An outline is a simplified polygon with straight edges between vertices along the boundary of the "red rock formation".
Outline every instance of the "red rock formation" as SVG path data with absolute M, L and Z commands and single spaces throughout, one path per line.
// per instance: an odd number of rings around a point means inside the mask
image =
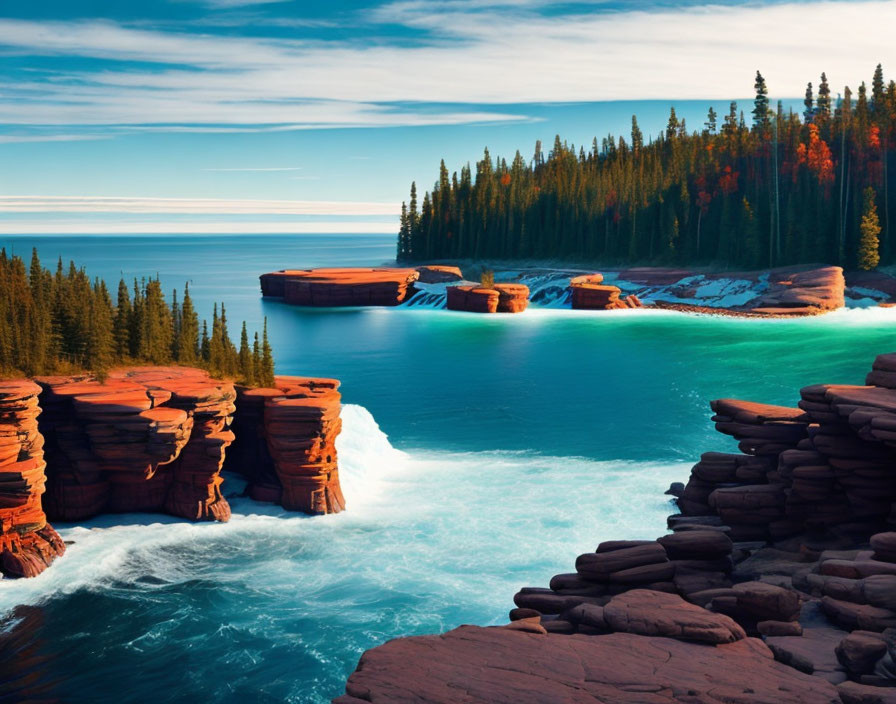
M 451 286 L 447 288 L 447 300 L 446 305 L 449 310 L 486 313 L 496 313 L 500 294 L 495 288 L 484 288 L 474 285 L 464 285 L 462 286 Z
M 615 286 L 602 285 L 603 277 L 599 272 L 594 274 L 578 276 L 570 279 L 570 289 L 572 293 L 572 309 L 605 310 L 643 307 L 641 301 L 633 294 L 620 299 L 621 289 Z
M 484 288 L 473 285 L 451 286 L 447 288 L 447 308 L 451 310 L 471 312 L 490 313 L 502 312 L 511 313 L 523 312 L 528 304 L 529 289 L 524 284 L 500 283 L 491 288 Z
M 754 313 L 771 316 L 787 316 L 812 315 L 842 308 L 845 304 L 845 279 L 841 267 L 832 266 L 808 271 L 776 270 L 769 273 L 769 289 L 761 297 L 757 304 L 750 309 Z
M 0 381 L 0 575 L 12 577 L 33 577 L 46 569 L 56 557 L 65 553 L 65 544 L 48 522 L 42 509 L 41 498 L 45 488 L 45 466 L 42 435 L 38 432 L 37 418 L 40 413 L 38 402 L 39 386 L 27 380 Z
M 459 268 L 455 266 L 435 265 L 425 265 L 417 268 L 420 283 L 447 283 L 464 280 L 463 274 Z
M 315 514 L 337 513 L 344 509 L 345 503 L 339 482 L 335 441 L 341 429 L 339 382 L 335 380 L 285 376 L 277 376 L 275 388 L 239 388 L 237 424 L 239 434 L 250 438 L 237 444 L 238 457 L 250 479 L 250 496 L 279 503 L 285 508 Z
M 502 629 L 463 629 L 442 636 L 398 640 L 365 654 L 339 704 L 402 698 L 412 701 L 448 701 L 460 690 L 467 701 L 503 701 L 762 702 L 795 701 L 890 702 L 896 687 L 896 438 L 896 356 L 879 355 L 865 386 L 816 385 L 803 388 L 797 409 L 723 398 L 711 403 L 717 430 L 738 439 L 741 453 L 706 453 L 694 467 L 688 485 L 673 485 L 668 492 L 677 498 L 681 513 L 667 519 L 673 533 L 654 540 L 609 540 L 577 558 L 574 572 L 554 575 L 548 588 L 526 587 L 515 594 L 509 635 L 491 634 Z M 739 648 L 758 648 L 782 664 L 770 670 L 760 662 L 743 662 L 743 678 L 730 689 L 717 678 L 738 669 Z M 675 668 L 657 682 L 656 677 L 684 644 L 687 640 L 691 668 Z M 781 683 L 798 671 L 812 676 L 797 688 Z M 601 648 L 623 640 L 630 657 Z M 660 652 L 663 664 L 637 670 Z M 705 692 L 693 683 L 695 679 L 718 687 Z M 705 669 L 706 657 L 719 658 L 713 668 Z M 768 649 L 749 636 L 763 636 Z
M 638 704 L 715 704 L 722 702 L 777 704 L 841 704 L 835 686 L 774 661 L 770 649 L 753 637 L 715 647 L 665 638 L 616 633 L 594 637 L 557 635 L 512 625 L 508 627 L 480 628 L 466 625 L 445 634 L 397 639 L 366 652 L 346 685 L 346 694 L 334 700 L 334 704 L 361 704 L 365 702 L 426 702 L 430 704 L 543 704 L 560 701 L 569 704 L 621 703 Z
M 227 447 L 234 438 L 228 428 L 234 408 L 235 392 L 231 383 L 212 380 L 205 371 L 181 367 L 145 367 L 112 371 L 105 383 L 79 378 L 41 377 L 48 419 L 40 425 L 47 439 L 50 457 L 47 511 L 62 520 L 79 520 L 105 512 L 159 511 L 196 520 L 209 519 L 228 521 L 231 511 L 220 490 L 220 472 Z
M 512 313 L 519 313 L 525 311 L 528 305 L 529 289 L 527 286 L 521 284 L 505 283 L 497 283 L 494 287 L 499 293 L 497 312 Z
M 294 305 L 322 307 L 357 306 L 394 306 L 404 301 L 419 275 L 418 270 L 405 268 L 322 268 L 307 270 L 284 270 L 264 274 L 260 277 L 263 296 L 280 297 L 286 302 Z

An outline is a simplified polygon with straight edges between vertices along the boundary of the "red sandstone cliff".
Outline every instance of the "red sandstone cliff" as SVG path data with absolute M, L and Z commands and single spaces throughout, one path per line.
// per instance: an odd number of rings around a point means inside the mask
M 39 386 L 29 381 L 16 380 L 12 381 L 0 381 L 0 575 L 15 577 L 33 577 L 45 570 L 55 558 L 65 552 L 65 544 L 48 522 L 40 504 L 45 485 L 43 438 L 38 431 L 37 419 L 40 412 L 38 402 Z
M 451 310 L 484 313 L 519 313 L 525 311 L 528 305 L 529 290 L 527 286 L 521 284 L 505 283 L 499 283 L 490 288 L 485 288 L 473 285 L 448 286 L 447 291 L 447 308 Z
M 263 296 L 283 298 L 285 302 L 293 305 L 323 307 L 354 306 L 394 306 L 404 301 L 413 284 L 419 277 L 418 270 L 407 268 L 322 268 L 307 270 L 284 270 L 263 274 L 260 278 Z
M 285 508 L 316 515 L 343 511 L 345 503 L 339 483 L 335 440 L 341 428 L 338 380 L 277 376 L 275 388 L 239 388 L 239 397 L 231 382 L 212 379 L 202 370 L 183 367 L 136 367 L 112 371 L 103 383 L 88 375 L 0 382 L 0 573 L 10 576 L 35 576 L 66 550 L 63 542 L 46 521 L 44 509 L 56 520 L 77 521 L 103 513 L 161 512 L 193 520 L 228 521 L 231 510 L 221 491 L 223 467 L 237 427 L 242 436 L 227 466 L 250 477 L 252 497 L 281 503 Z
M 280 503 L 284 508 L 312 514 L 336 513 L 345 509 L 345 502 L 339 482 L 335 441 L 341 429 L 339 382 L 331 379 L 277 376 L 275 388 L 238 388 L 238 411 L 234 425 L 238 438 L 234 456 L 250 481 L 249 494 L 257 499 Z

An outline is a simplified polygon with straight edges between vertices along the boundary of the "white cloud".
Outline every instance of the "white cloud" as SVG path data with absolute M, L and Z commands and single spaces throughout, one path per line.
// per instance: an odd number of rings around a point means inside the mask
M 206 168 L 202 171 L 215 172 L 285 172 L 298 171 L 303 169 L 303 167 L 230 167 L 226 168 Z
M 0 195 L 0 213 L 88 213 L 218 215 L 261 215 L 362 216 L 397 216 L 401 209 L 394 203 L 334 201 L 268 200 L 200 198 L 166 198 L 90 196 Z
M 0 219 L 0 235 L 69 234 L 78 235 L 129 234 L 276 234 L 283 233 L 306 234 L 394 234 L 397 230 L 396 223 L 352 221 L 284 221 L 280 222 L 213 220 L 199 221 L 133 221 L 125 222 L 81 221 L 48 218 L 37 221 L 33 220 Z
M 156 71 L 111 64 L 101 71 L 72 70 L 23 83 L 8 82 L 0 92 L 0 124 L 156 124 L 159 129 L 234 130 L 447 124 L 520 119 L 500 111 L 459 109 L 443 105 L 636 99 L 734 98 L 751 96 L 754 70 L 761 69 L 774 96 L 797 97 L 825 69 L 834 89 L 868 78 L 877 62 L 896 66 L 892 27 L 896 26 L 896 0 L 840 0 L 770 5 L 717 6 L 545 16 L 532 11 L 539 2 L 511 3 L 505 0 L 405 1 L 384 5 L 368 14 L 369 38 L 362 41 L 310 41 L 132 29 L 107 22 L 40 22 L 0 19 L 0 54 L 78 56 L 156 64 Z M 418 33 L 411 42 L 377 41 L 377 23 L 405 25 Z M 419 102 L 443 104 L 439 110 L 424 109 Z

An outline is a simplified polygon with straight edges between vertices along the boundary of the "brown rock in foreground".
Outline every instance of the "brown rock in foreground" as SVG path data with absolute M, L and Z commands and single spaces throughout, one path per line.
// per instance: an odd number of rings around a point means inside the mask
M 65 544 L 47 521 L 40 502 L 45 486 L 43 439 L 38 430 L 37 418 L 40 413 L 38 402 L 39 385 L 26 380 L 0 381 L 0 576 L 21 577 L 33 577 L 44 571 L 56 557 L 65 553 Z
M 725 645 L 713 646 L 621 633 L 593 637 L 544 634 L 509 629 L 463 626 L 442 635 L 397 639 L 366 652 L 346 684 L 346 695 L 333 700 L 337 704 L 358 704 L 362 702 L 397 702 L 437 704 L 475 703 L 492 704 L 605 703 L 655 704 L 686 703 L 839 704 L 838 692 L 831 684 L 775 662 L 768 648 L 758 640 L 748 639 Z
M 419 276 L 418 270 L 407 268 L 321 268 L 306 270 L 283 270 L 260 275 L 263 296 L 283 298 L 286 303 L 302 306 L 327 307 L 356 306 L 395 306 L 405 300 L 410 289 Z

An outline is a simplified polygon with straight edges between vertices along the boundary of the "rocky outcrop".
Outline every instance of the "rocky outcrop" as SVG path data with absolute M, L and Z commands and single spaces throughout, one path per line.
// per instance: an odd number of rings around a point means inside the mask
M 473 285 L 451 286 L 447 287 L 447 306 L 448 310 L 484 313 L 517 313 L 525 311 L 528 304 L 529 288 L 523 284 L 499 283 L 490 288 L 486 288 Z
M 249 493 L 254 499 L 279 503 L 286 509 L 312 514 L 336 513 L 345 509 L 345 502 L 339 482 L 335 441 L 341 429 L 339 382 L 331 379 L 277 376 L 275 388 L 238 388 L 238 411 L 234 425 L 237 439 L 227 467 L 233 466 L 250 480 Z
M 41 411 L 38 400 L 39 386 L 27 380 L 0 381 L 0 576 L 19 577 L 32 577 L 44 571 L 56 557 L 65 553 L 65 544 L 48 522 L 42 508 L 41 497 L 45 489 L 45 466 L 42 435 L 38 431 L 37 418 Z
M 60 520 L 81 520 L 101 513 L 162 512 L 195 520 L 229 520 L 230 509 L 220 490 L 225 450 L 234 439 L 230 428 L 236 394 L 232 384 L 211 379 L 205 371 L 183 367 L 142 367 L 113 371 L 104 383 L 85 377 L 42 377 L 37 380 L 44 389 L 42 400 L 46 413 L 40 427 L 47 441 L 48 467 L 48 491 L 44 502 L 49 515 Z
M 425 265 L 417 268 L 420 283 L 429 284 L 449 283 L 463 280 L 464 276 L 460 269 L 456 266 L 438 265 Z
M 592 637 L 581 635 L 565 636 L 515 628 L 463 626 L 442 635 L 397 639 L 366 652 L 348 681 L 345 695 L 334 700 L 335 704 L 360 704 L 364 702 L 474 703 L 541 704 L 552 702 L 595 704 L 599 702 L 641 704 L 717 704 L 721 702 L 761 702 L 765 704 L 832 704 L 841 702 L 834 685 L 774 661 L 771 651 L 761 641 L 751 638 L 716 646 L 622 633 Z
M 263 296 L 282 298 L 286 303 L 302 306 L 327 307 L 356 306 L 395 306 L 404 301 L 419 275 L 418 270 L 406 268 L 322 268 L 306 270 L 283 270 L 260 275 Z
M 846 281 L 841 267 L 832 266 L 805 271 L 774 270 L 769 273 L 768 289 L 751 308 L 751 312 L 764 315 L 775 316 L 811 315 L 835 310 L 844 306 Z
M 515 594 L 510 627 L 457 631 L 441 636 L 395 641 L 365 654 L 339 702 L 386 701 L 393 694 L 406 701 L 441 701 L 455 686 L 470 697 L 464 701 L 585 701 L 890 702 L 896 687 L 896 437 L 896 354 L 878 356 L 864 386 L 818 385 L 802 388 L 797 408 L 726 399 L 711 402 L 717 430 L 738 440 L 740 453 L 706 453 L 693 468 L 689 482 L 670 487 L 682 512 L 667 519 L 672 532 L 655 540 L 609 540 L 577 558 L 574 572 L 554 575 L 548 588 L 526 587 Z M 666 670 L 651 664 L 657 648 L 671 661 L 686 647 L 693 667 Z M 738 662 L 740 648 L 764 654 L 765 661 Z M 809 678 L 800 689 L 786 684 L 801 672 Z M 694 685 L 694 679 L 720 686 L 708 692 Z M 737 685 L 719 682 L 741 668 Z M 624 641 L 633 661 L 614 649 Z M 441 664 L 415 669 L 415 661 Z M 669 676 L 659 682 L 653 677 L 664 670 Z M 501 655 L 490 662 L 488 647 Z M 780 665 L 768 668 L 772 656 Z M 649 672 L 639 671 L 641 659 Z
M 634 308 L 644 307 L 641 302 L 634 294 L 621 298 L 621 289 L 615 286 L 603 285 L 603 275 L 598 273 L 571 278 L 569 286 L 572 294 L 572 309 L 603 310 Z
M 88 377 L 46 377 L 37 379 L 44 388 L 41 398 L 46 410 L 40 428 L 47 440 L 48 490 L 43 503 L 50 516 L 60 520 L 80 520 L 104 513 L 161 512 L 194 520 L 228 521 L 231 510 L 221 491 L 223 466 L 249 477 L 251 497 L 276 502 L 288 509 L 314 514 L 334 513 L 344 509 L 334 442 L 341 428 L 339 383 L 335 380 L 279 376 L 275 388 L 239 388 L 239 396 L 232 383 L 213 379 L 203 370 L 180 367 L 139 367 L 112 371 L 104 383 Z

